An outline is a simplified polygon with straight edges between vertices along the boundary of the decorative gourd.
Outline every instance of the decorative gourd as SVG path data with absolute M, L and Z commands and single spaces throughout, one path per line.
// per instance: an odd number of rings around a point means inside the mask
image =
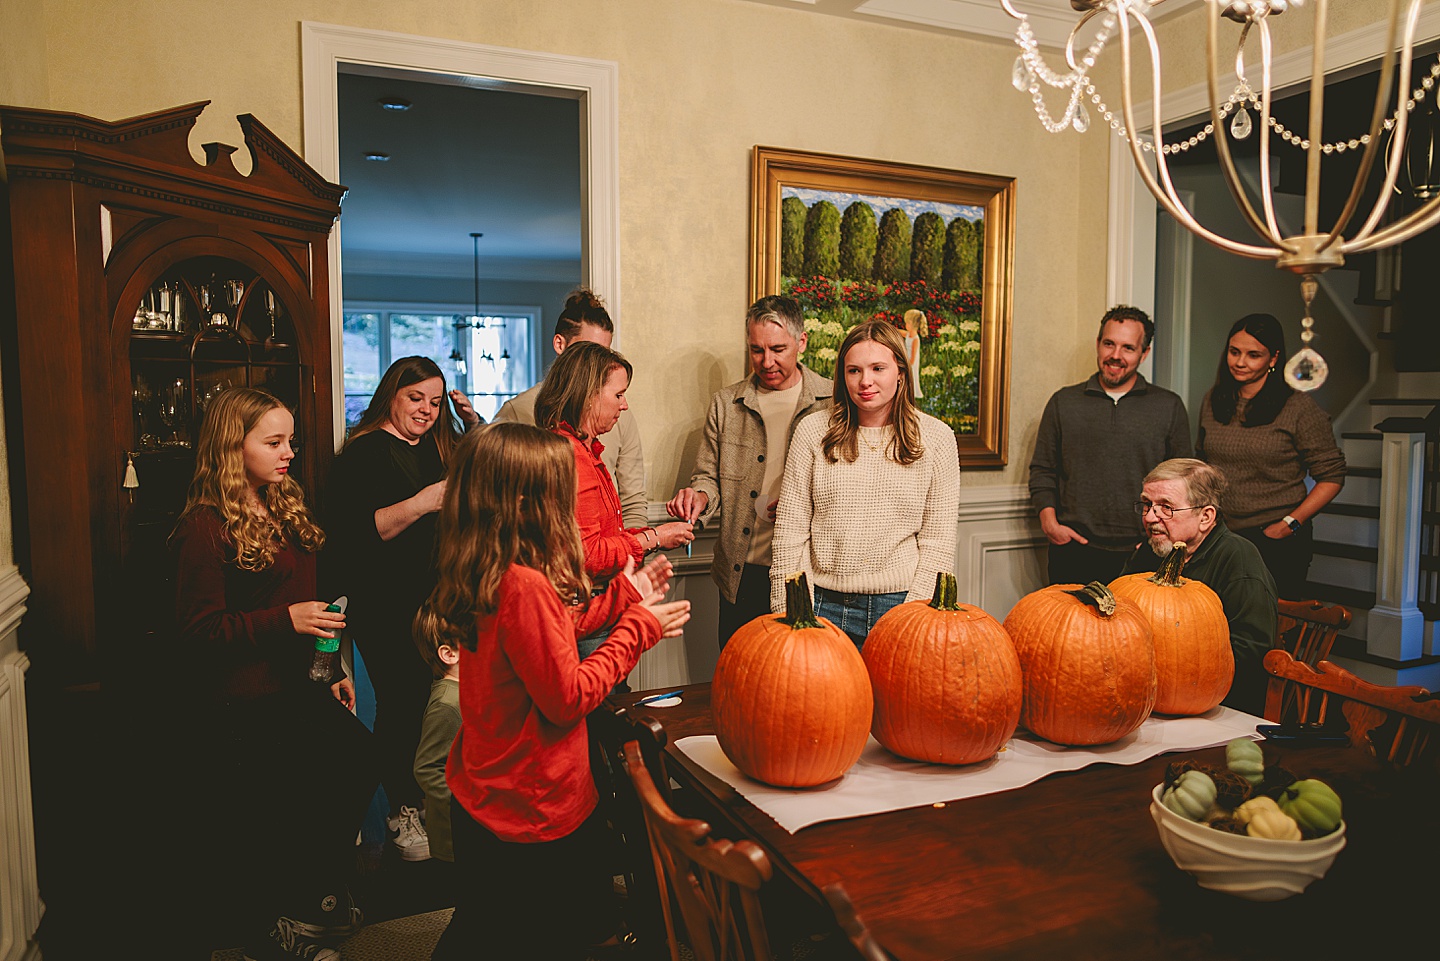
M 1217 706 L 1231 688 L 1235 666 L 1228 621 L 1217 593 L 1200 581 L 1179 576 L 1186 559 L 1185 545 L 1178 541 L 1154 575 L 1142 573 L 1123 576 L 1109 584 L 1116 596 L 1130 598 L 1144 611 L 1152 627 L 1158 687 L 1153 711 L 1173 715 L 1199 715 Z
M 1217 794 L 1216 787 L 1212 779 L 1202 771 L 1190 770 L 1183 773 L 1172 786 L 1162 794 L 1161 803 L 1173 812 L 1192 821 L 1200 822 L 1209 814 L 1215 803 Z
M 882 745 L 899 756 L 927 762 L 961 765 L 989 759 L 1009 740 L 1018 725 L 1021 707 L 1021 668 L 1011 640 L 998 621 L 980 609 L 958 605 L 956 579 L 952 573 L 938 573 L 933 600 L 902 603 L 879 618 L 868 635 L 862 652 L 874 692 L 874 716 L 871 732 Z
M 1067 745 L 1094 745 L 1114 742 L 1138 728 L 1151 713 L 1156 691 L 1154 648 L 1148 619 L 1133 601 L 1115 597 L 1102 583 L 1093 582 L 1085 587 L 1054 585 L 1027 595 L 1016 604 L 1003 623 L 1021 663 L 1023 683 L 1021 724 L 1040 738 Z
M 1257 742 L 1249 738 L 1242 737 L 1231 740 L 1226 746 L 1226 763 L 1229 770 L 1243 776 L 1253 785 L 1259 785 L 1264 779 L 1264 759 L 1262 750 Z
M 736 767 L 752 778 L 780 787 L 810 787 L 840 778 L 858 759 L 868 738 L 873 708 L 872 689 L 863 659 L 851 639 L 829 621 L 815 616 L 809 588 L 803 573 L 787 578 L 785 615 L 768 614 L 754 619 L 737 630 L 720 655 L 711 686 L 713 723 L 719 745 Z
M 1282 790 L 1278 798 L 1278 807 L 1297 822 L 1301 828 L 1317 836 L 1329 834 L 1338 827 L 1342 819 L 1342 807 L 1340 798 L 1328 785 L 1314 778 L 1295 782 Z
M 1301 840 L 1301 830 L 1295 820 L 1281 810 L 1271 798 L 1262 796 L 1250 799 L 1235 810 L 1234 817 L 1246 825 L 1246 833 L 1251 836 L 1279 840 Z

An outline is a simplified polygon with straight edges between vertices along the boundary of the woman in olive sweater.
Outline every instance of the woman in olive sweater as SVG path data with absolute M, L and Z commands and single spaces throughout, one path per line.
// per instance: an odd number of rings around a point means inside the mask
M 1284 334 L 1277 319 L 1267 314 L 1250 314 L 1232 325 L 1217 371 L 1216 382 L 1202 400 L 1197 455 L 1221 469 L 1230 483 L 1222 504 L 1226 525 L 1255 544 L 1274 578 L 1280 598 L 1302 599 L 1308 596 L 1306 583 L 1313 552 L 1312 518 L 1342 490 L 1347 464 L 1335 441 L 1330 418 L 1309 395 L 1290 389 L 1277 369 L 1285 357 Z

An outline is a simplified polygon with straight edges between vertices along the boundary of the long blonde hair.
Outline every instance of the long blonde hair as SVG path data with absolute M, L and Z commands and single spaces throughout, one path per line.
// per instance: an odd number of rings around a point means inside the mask
M 565 605 L 573 604 L 591 588 L 583 567 L 583 547 L 575 517 L 576 480 L 574 451 L 568 441 L 543 429 L 515 422 L 502 422 L 472 430 L 460 442 L 448 474 L 445 495 L 437 522 L 438 582 L 413 622 L 418 643 L 442 644 L 476 650 L 476 620 L 498 610 L 500 582 L 511 564 L 519 564 L 543 572 Z
M 250 488 L 244 468 L 243 441 L 264 415 L 274 409 L 288 409 L 285 404 L 271 394 L 252 388 L 229 388 L 210 401 L 200 429 L 196 449 L 196 466 L 181 519 L 202 508 L 213 508 L 221 517 L 225 534 L 236 550 L 236 566 L 247 571 L 260 571 L 272 566 L 283 536 L 288 533 L 307 551 L 315 552 L 324 544 L 325 536 L 308 511 L 300 484 L 287 474 L 280 482 L 262 486 L 257 494 L 269 515 L 265 517 L 250 505 Z
M 871 320 L 852 327 L 839 347 L 834 374 L 834 402 L 830 409 L 830 423 L 822 441 L 822 452 L 829 462 L 835 463 L 842 457 L 851 464 L 858 458 L 859 409 L 848 393 L 845 377 L 846 356 L 852 348 L 863 341 L 875 341 L 891 351 L 898 368 L 898 385 L 890 417 L 893 435 L 885 454 L 900 465 L 911 465 L 924 453 L 918 410 L 914 402 L 911 370 L 902 336 L 894 326 L 885 321 Z
M 580 422 L 589 406 L 602 391 L 611 372 L 616 369 L 624 369 L 628 378 L 634 377 L 632 365 L 619 353 L 591 341 L 577 341 L 568 345 L 547 372 L 536 400 L 535 421 L 537 426 L 554 431 L 563 421 L 578 433 L 582 430 Z

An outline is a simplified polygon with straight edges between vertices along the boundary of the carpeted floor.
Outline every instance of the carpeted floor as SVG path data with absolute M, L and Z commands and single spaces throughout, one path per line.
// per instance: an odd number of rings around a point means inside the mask
M 450 920 L 451 908 L 426 913 L 402 917 L 367 925 L 339 946 L 345 961 L 426 961 Z M 212 952 L 211 961 L 243 961 L 243 951 L 239 948 Z
M 367 925 L 340 946 L 344 961 L 426 961 L 449 921 L 451 910 L 445 909 Z M 778 961 L 827 961 L 834 958 L 846 957 L 837 939 L 796 938 L 789 942 L 785 950 L 773 945 L 774 955 Z M 212 952 L 211 961 L 243 961 L 243 950 L 236 948 Z M 694 961 L 695 955 L 683 943 L 680 948 L 681 961 Z

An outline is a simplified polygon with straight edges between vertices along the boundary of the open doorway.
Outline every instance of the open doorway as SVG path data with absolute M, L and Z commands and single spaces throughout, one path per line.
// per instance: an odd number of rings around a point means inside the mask
M 342 221 L 343 361 L 347 428 L 355 423 L 389 362 L 412 353 L 430 357 L 444 371 L 448 385 L 466 393 L 482 418 L 491 419 L 504 401 L 534 384 L 542 366 L 544 333 L 582 276 L 580 105 L 575 98 L 479 87 L 471 77 L 431 76 L 416 80 L 409 72 L 350 67 L 338 77 L 340 177 L 348 189 Z
M 613 316 L 620 317 L 618 186 L 618 64 L 605 61 L 304 21 L 301 26 L 304 91 L 304 144 L 306 161 L 328 180 L 345 183 L 341 173 L 340 87 L 344 77 L 376 77 L 522 95 L 530 105 L 552 100 L 569 100 L 575 109 L 579 187 L 579 281 L 602 295 Z M 330 240 L 331 342 L 337 346 L 332 362 L 333 389 L 338 396 L 345 393 L 343 304 L 354 301 L 374 305 L 360 290 L 347 289 L 342 272 L 349 273 L 342 242 L 350 221 L 350 199 Z M 473 270 L 470 232 L 485 233 L 478 258 L 483 271 L 489 267 L 486 257 L 497 254 L 487 242 L 494 239 L 484 224 L 466 224 L 458 237 L 465 265 Z M 473 282 L 448 304 L 463 316 L 486 314 L 486 299 L 476 308 Z M 538 307 L 541 312 L 532 325 L 531 338 L 542 338 L 547 321 L 543 304 L 519 302 L 519 306 Z M 344 405 L 336 405 L 335 437 L 344 437 Z M 534 374 L 539 377 L 548 355 L 540 352 Z M 624 323 L 619 321 L 615 344 L 621 343 Z M 416 301 L 407 298 L 401 312 Z

